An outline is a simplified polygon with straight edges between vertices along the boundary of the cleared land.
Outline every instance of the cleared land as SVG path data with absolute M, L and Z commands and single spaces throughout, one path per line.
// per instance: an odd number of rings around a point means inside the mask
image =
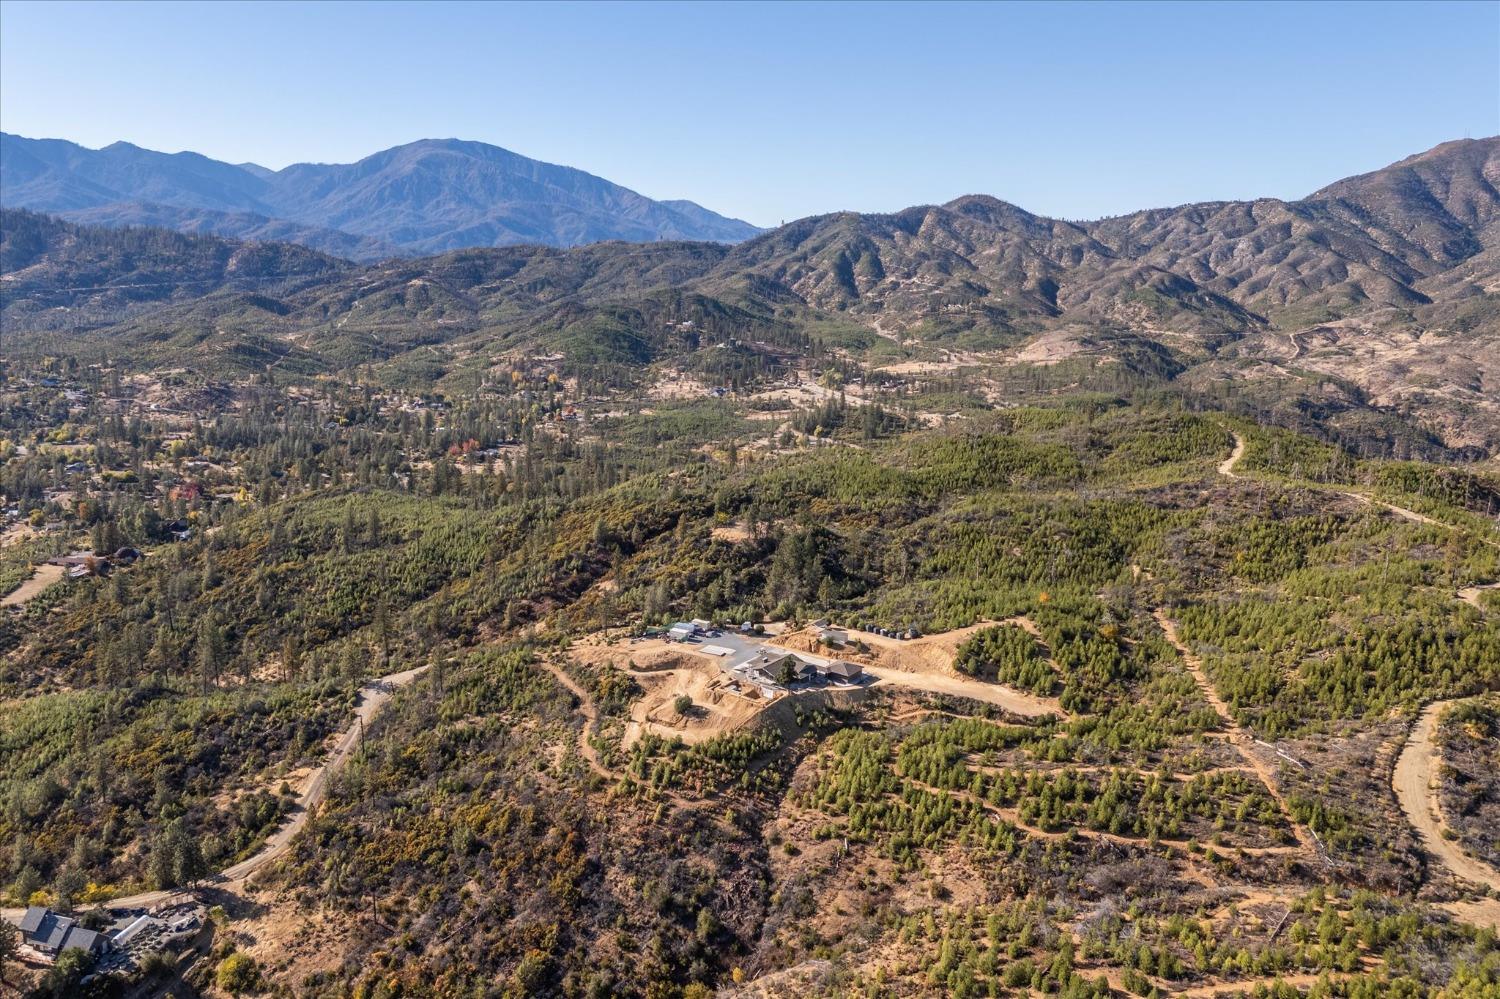
M 0 599 L 0 607 L 23 606 L 51 586 L 62 580 L 66 570 L 61 566 L 48 563 L 36 567 L 31 577 L 10 593 Z

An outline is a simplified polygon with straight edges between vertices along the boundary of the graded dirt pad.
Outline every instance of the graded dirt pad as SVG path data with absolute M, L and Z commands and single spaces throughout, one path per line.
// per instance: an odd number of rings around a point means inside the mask
M 647 731 L 668 739 L 676 737 L 691 745 L 737 729 L 753 720 L 769 703 L 761 696 L 747 696 L 730 690 L 722 670 L 725 660 L 687 650 L 700 647 L 676 645 L 657 638 L 635 642 L 575 645 L 569 654 L 578 663 L 616 669 L 627 673 L 646 691 L 631 707 L 622 746 L 629 748 Z M 691 698 L 694 706 L 684 715 L 678 715 L 673 703 L 682 694 Z
M 729 690 L 726 679 L 718 667 L 703 660 L 701 665 L 636 674 L 636 679 L 646 690 L 646 694 L 632 705 L 623 744 L 627 749 L 647 731 L 668 739 L 676 737 L 691 746 L 746 725 L 755 719 L 770 702 L 759 696 L 748 696 Z M 679 715 L 674 706 L 675 699 L 685 695 L 694 703 L 685 713 Z
M 1013 363 L 1049 366 L 1081 354 L 1090 353 L 1093 348 L 1085 341 L 1083 332 L 1076 328 L 1062 327 L 1039 334 L 1010 358 Z
M 710 387 L 695 378 L 683 377 L 659 379 L 648 388 L 648 398 L 664 401 L 702 398 L 709 395 Z
M 874 370 L 893 375 L 909 375 L 950 373 L 965 368 L 1003 360 L 1003 355 L 997 352 L 982 354 L 943 350 L 943 360 L 910 360 L 877 365 Z
M 635 674 L 643 672 L 692 668 L 707 661 L 685 651 L 683 647 L 657 638 L 626 643 L 596 644 L 575 644 L 568 654 L 578 662 L 590 665 L 605 665 Z
M 777 639 L 777 645 L 829 658 L 841 658 L 863 665 L 868 673 L 882 682 L 928 692 L 968 698 L 996 705 L 1025 718 L 1052 715 L 1067 718 L 1058 699 L 1030 694 L 999 684 L 982 681 L 958 672 L 953 666 L 958 648 L 976 632 L 999 625 L 1014 624 L 1037 636 L 1035 625 L 1023 617 L 1000 622 L 986 621 L 944 633 L 906 640 L 849 630 L 851 639 L 861 642 L 870 650 L 864 653 L 851 649 L 829 649 L 819 645 L 814 632 L 804 631 L 783 635 Z
M 750 540 L 752 536 L 747 527 L 741 522 L 736 522 L 731 524 L 717 526 L 711 529 L 711 536 L 717 539 L 735 543 Z
M 63 579 L 65 572 L 64 567 L 48 563 L 36 567 L 31 577 L 10 593 L 0 599 L 0 607 L 23 606 L 49 587 Z

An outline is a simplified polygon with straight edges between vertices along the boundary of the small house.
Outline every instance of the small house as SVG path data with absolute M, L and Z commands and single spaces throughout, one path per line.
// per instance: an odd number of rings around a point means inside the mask
M 676 622 L 668 630 L 667 635 L 668 639 L 673 641 L 684 642 L 690 639 L 696 635 L 697 630 L 694 624 L 690 622 Z
M 832 627 L 821 627 L 817 631 L 818 641 L 823 644 L 841 646 L 847 644 L 849 637 L 847 629 Z

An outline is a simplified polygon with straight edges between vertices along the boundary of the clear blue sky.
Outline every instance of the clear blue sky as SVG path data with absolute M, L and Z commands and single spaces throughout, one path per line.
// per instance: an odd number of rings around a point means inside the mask
M 536 158 L 580 167 L 658 198 L 686 198 L 762 225 L 838 209 L 885 211 L 982 191 L 1042 213 L 1075 219 L 1214 198 L 1294 197 L 1451 139 L 1500 133 L 1500 4 L 792 5 L 77 4 L 0 3 L 0 129 L 33 137 L 63 137 L 95 148 L 115 140 L 279 167 L 295 161 L 345 162 L 423 136 L 488 141 Z

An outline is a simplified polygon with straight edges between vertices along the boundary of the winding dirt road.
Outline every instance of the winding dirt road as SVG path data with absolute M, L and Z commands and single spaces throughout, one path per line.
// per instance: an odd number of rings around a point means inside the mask
M 1396 763 L 1392 778 L 1392 787 L 1409 821 L 1416 831 L 1426 851 L 1457 876 L 1478 885 L 1500 892 L 1500 871 L 1464 852 L 1456 843 L 1443 836 L 1444 827 L 1438 803 L 1436 784 L 1437 766 L 1435 739 L 1438 720 L 1443 711 L 1461 700 L 1430 703 L 1420 714 Z
M 1391 783 L 1399 803 L 1427 853 L 1458 878 L 1500 893 L 1500 870 L 1465 853 L 1456 843 L 1445 838 L 1435 785 L 1437 763 L 1434 739 L 1440 713 L 1458 700 L 1430 703 L 1420 714 L 1396 762 Z M 1179 642 L 1170 622 L 1160 609 L 1155 614 L 1171 642 L 1178 647 L 1199 685 L 1222 718 L 1227 710 L 1207 682 L 1196 661 Z M 1486 899 L 1464 904 L 1459 916 L 1471 922 L 1500 925 L 1500 900 Z M 1406 520 L 1427 525 L 1458 529 L 1412 510 L 1353 492 L 1339 493 L 1362 503 L 1380 506 Z M 1244 454 L 1244 439 L 1233 431 L 1235 444 L 1231 455 L 1218 466 L 1219 475 L 1239 479 L 1233 468 Z M 1500 587 L 1500 582 L 1459 589 L 1456 598 L 1482 610 L 1480 592 Z
M 426 665 L 369 681 L 360 689 L 354 710 L 354 719 L 344 731 L 322 765 L 312 771 L 292 811 L 256 854 L 226 869 L 210 879 L 221 888 L 232 890 L 237 886 L 246 884 L 255 874 L 283 855 L 296 835 L 305 826 L 311 812 L 325 798 L 330 781 L 348 762 L 362 741 L 366 727 L 396 692 L 411 683 L 428 669 Z M 183 894 L 182 890 L 161 890 L 120 897 L 82 908 L 109 906 L 125 908 L 151 907 Z M 7 909 L 0 912 L 7 921 L 15 921 L 23 910 Z
M 559 666 L 550 660 L 542 659 L 542 667 L 573 695 L 578 702 L 580 712 L 584 717 L 585 723 L 579 735 L 578 746 L 580 754 L 596 774 L 608 780 L 617 780 L 622 776 L 605 766 L 597 750 L 590 741 L 591 734 L 598 727 L 599 713 L 591 695 Z
M 1240 461 L 1244 454 L 1245 448 L 1245 442 L 1242 436 L 1236 432 L 1231 431 L 1234 442 L 1231 454 L 1216 467 L 1219 475 L 1234 479 L 1242 478 L 1234 470 L 1235 465 Z
M 1186 646 L 1179 637 L 1175 624 L 1166 614 L 1164 608 L 1158 608 L 1152 613 L 1167 639 L 1178 651 L 1202 694 L 1221 719 L 1227 733 L 1228 739 L 1248 766 L 1252 769 L 1283 812 L 1300 845 L 1315 855 L 1322 855 L 1308 830 L 1295 820 L 1276 782 L 1274 769 L 1255 752 L 1253 736 L 1238 724 L 1226 702 L 1220 697 L 1203 670 L 1201 659 Z
M 1361 493 L 1350 491 L 1336 491 L 1337 495 L 1346 497 L 1366 505 L 1379 506 L 1405 520 L 1426 525 L 1454 529 L 1453 525 L 1448 524 L 1404 507 L 1386 501 L 1375 499 Z M 1246 445 L 1243 437 L 1237 431 L 1230 431 L 1234 444 L 1231 454 L 1217 466 L 1218 474 L 1227 478 L 1239 480 L 1244 478 L 1234 470 L 1237 464 L 1243 457 Z

